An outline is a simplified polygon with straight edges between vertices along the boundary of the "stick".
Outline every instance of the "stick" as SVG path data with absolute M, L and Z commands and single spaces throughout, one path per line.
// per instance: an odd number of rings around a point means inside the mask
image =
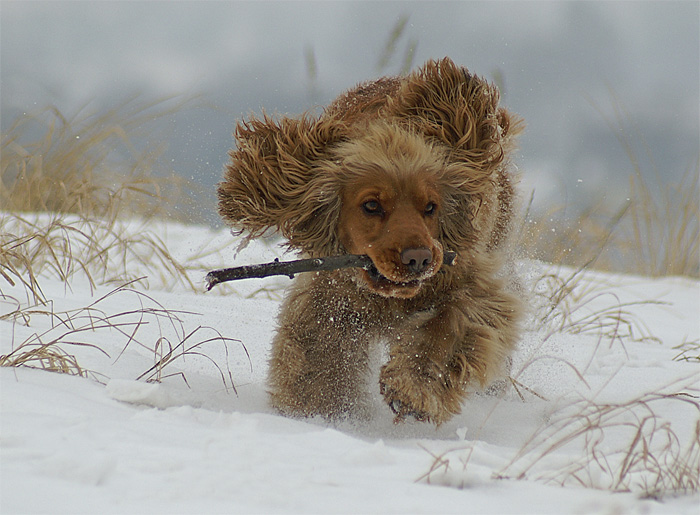
M 208 273 L 205 278 L 208 291 L 219 283 L 248 278 L 261 278 L 278 275 L 285 275 L 293 279 L 295 274 L 305 272 L 342 269 L 347 268 L 361 268 L 367 270 L 374 266 L 370 258 L 365 255 L 349 255 L 332 256 L 321 258 L 313 258 L 282 262 L 277 259 L 273 262 L 261 264 L 215 270 Z M 454 264 L 457 252 L 444 252 L 443 264 L 448 265 Z

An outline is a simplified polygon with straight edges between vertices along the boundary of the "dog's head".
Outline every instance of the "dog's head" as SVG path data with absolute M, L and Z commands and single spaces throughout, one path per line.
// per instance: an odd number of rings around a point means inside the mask
M 365 271 L 357 271 L 357 277 L 371 290 L 384 296 L 411 297 L 418 292 L 424 280 L 433 276 L 440 268 L 443 258 L 443 247 L 440 241 L 440 216 L 444 200 L 440 185 L 440 176 L 446 164 L 446 153 L 440 148 L 434 148 L 421 136 L 390 123 L 376 122 L 365 127 L 357 137 L 336 145 L 323 173 L 335 178 L 338 196 L 341 201 L 336 233 L 343 248 L 348 253 L 369 255 L 374 266 Z
M 262 235 L 269 228 L 277 229 L 286 238 L 289 247 L 314 256 L 354 253 L 370 255 L 375 268 L 356 272 L 362 283 L 379 294 L 406 298 L 416 295 L 424 282 L 439 271 L 445 249 L 465 254 L 497 244 L 510 214 L 510 189 L 506 155 L 513 145 L 512 136 L 518 133 L 518 121 L 498 105 L 497 89 L 446 59 L 427 63 L 422 69 L 403 79 L 386 79 L 363 85 L 338 98 L 319 118 L 252 119 L 236 126 L 237 149 L 232 151 L 224 182 L 218 184 L 219 212 L 236 230 L 248 232 L 248 239 Z

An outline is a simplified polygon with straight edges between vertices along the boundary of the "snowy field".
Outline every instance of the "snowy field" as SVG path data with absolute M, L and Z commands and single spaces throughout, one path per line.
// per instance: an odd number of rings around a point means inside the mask
M 295 256 L 283 255 L 273 243 L 256 242 L 235 256 L 236 245 L 226 230 L 216 232 L 204 227 L 153 224 L 128 228 L 135 235 L 156 234 L 175 259 L 186 266 L 197 293 L 154 256 L 127 257 L 129 275 L 148 279 L 124 286 L 124 274 L 80 270 L 75 262 L 67 284 L 48 266 L 36 277 L 47 305 L 37 304 L 18 281 L 13 287 L 0 276 L 0 355 L 52 348 L 74 359 L 85 377 L 23 367 L 1 367 L 0 510 L 3 514 L 38 513 L 637 513 L 698 514 L 700 495 L 683 493 L 684 485 L 699 484 L 700 282 L 676 277 L 659 279 L 559 269 L 532 260 L 519 263 L 531 292 L 532 313 L 513 367 L 514 386 L 501 397 L 475 395 L 464 405 L 463 413 L 438 428 L 413 421 L 394 426 L 392 414 L 376 392 L 373 421 L 332 426 L 321 420 L 294 420 L 277 415 L 266 403 L 265 377 L 276 316 L 287 278 L 256 279 L 218 286 L 203 294 L 205 270 Z M 576 287 L 553 307 L 557 284 Z M 80 254 L 80 241 L 74 242 L 72 252 Z

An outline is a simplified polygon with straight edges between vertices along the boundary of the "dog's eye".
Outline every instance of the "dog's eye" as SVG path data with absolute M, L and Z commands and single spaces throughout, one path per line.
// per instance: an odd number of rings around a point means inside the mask
M 373 215 L 382 214 L 383 212 L 381 205 L 378 201 L 374 200 L 370 200 L 362 204 L 362 207 L 365 213 Z
M 437 209 L 437 205 L 433 202 L 429 202 L 426 207 L 424 211 L 425 216 L 430 216 L 434 215 Z

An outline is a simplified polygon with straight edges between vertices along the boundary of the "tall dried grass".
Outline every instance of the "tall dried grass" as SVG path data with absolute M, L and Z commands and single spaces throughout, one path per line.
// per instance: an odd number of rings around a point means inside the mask
M 700 151 L 696 148 L 694 153 L 687 156 L 690 164 L 678 183 L 669 183 L 665 178 L 669 175 L 666 170 L 660 170 L 642 133 L 629 122 L 624 106 L 612 88 L 610 94 L 612 101 L 611 109 L 606 110 L 591 102 L 606 122 L 624 150 L 633 168 L 633 173 L 630 178 L 629 195 L 632 200 L 631 219 L 622 238 L 621 246 L 627 262 L 634 263 L 634 271 L 653 276 L 676 275 L 700 276 L 700 256 L 699 252 L 700 226 L 699 216 L 700 208 L 699 182 L 700 178 Z M 635 150 L 635 142 L 644 149 L 645 155 L 642 159 Z
M 145 221 L 158 217 L 177 218 L 174 205 L 188 199 L 190 185 L 173 175 L 154 175 L 164 145 L 155 145 L 144 128 L 155 118 L 172 115 L 183 103 L 169 106 L 168 101 L 144 104 L 131 101 L 100 115 L 79 115 L 69 120 L 53 107 L 18 119 L 2 137 L 0 198 L 3 210 L 0 214 L 0 279 L 11 286 L 22 285 L 26 300 L 19 300 L 5 293 L 0 281 L 0 297 L 16 306 L 1 318 L 27 325 L 32 318 L 48 318 L 51 322 L 48 330 L 33 335 L 15 346 L 14 335 L 10 352 L 0 356 L 0 366 L 29 367 L 99 379 L 99 375 L 82 367 L 75 355 L 66 349 L 85 346 L 100 353 L 107 353 L 97 343 L 102 336 L 115 333 L 126 339 L 125 347 L 138 345 L 151 350 L 155 363 L 138 377 L 147 381 L 159 381 L 168 376 L 173 364 L 188 356 L 206 356 L 202 349 L 215 342 L 228 346 L 234 340 L 224 337 L 211 328 L 198 327 L 186 332 L 176 312 L 161 306 L 142 307 L 145 300 L 155 303 L 152 298 L 133 289 L 134 284 L 146 285 L 155 279 L 166 285 L 181 284 L 197 292 L 184 266 L 172 256 L 158 235 L 144 228 Z M 60 279 L 68 289 L 77 277 L 86 279 L 92 289 L 101 284 L 121 284 L 109 294 L 81 309 L 58 313 L 53 311 L 53 301 L 45 295 L 40 283 L 48 278 Z M 108 315 L 98 307 L 109 295 L 135 293 L 141 305 L 140 309 Z M 168 321 L 175 336 L 161 335 L 152 345 L 138 338 L 139 330 L 150 322 L 160 324 L 163 319 Z M 209 360 L 218 371 L 226 388 L 236 390 L 227 363 L 219 364 Z M 140 151 L 137 143 L 145 137 L 150 143 Z
M 590 267 L 613 272 L 634 273 L 653 277 L 676 275 L 700 278 L 700 154 L 688 155 L 691 164 L 677 182 L 669 182 L 667 173 L 658 171 L 651 154 L 644 161 L 638 156 L 632 141 L 633 137 L 649 152 L 642 134 L 626 123 L 624 111 L 613 94 L 612 119 L 604 109 L 597 108 L 628 157 L 631 169 L 627 194 L 619 201 L 616 210 L 601 200 L 593 200 L 575 216 L 568 216 L 567 206 L 555 206 L 543 212 L 532 213 L 532 197 L 521 222 L 519 247 L 523 249 L 524 255 L 552 263 L 564 264 L 575 268 Z
M 634 313 L 634 306 L 658 303 L 652 300 L 628 303 L 620 302 L 614 290 L 584 281 L 585 271 L 593 269 L 653 276 L 678 275 L 700 278 L 699 240 L 700 236 L 698 185 L 700 160 L 696 155 L 694 167 L 689 168 L 677 185 L 661 180 L 659 172 L 646 175 L 629 139 L 632 131 L 624 126 L 622 111 L 616 106 L 614 120 L 606 119 L 627 153 L 632 166 L 627 197 L 615 212 L 601 202 L 593 202 L 574 219 L 567 217 L 565 206 L 534 215 L 528 206 L 520 232 L 520 245 L 528 255 L 556 265 L 553 272 L 546 271 L 534 283 L 535 312 L 531 321 L 541 335 L 540 344 L 512 378 L 513 386 L 521 385 L 519 378 L 539 359 L 557 359 L 587 385 L 586 375 L 601 346 L 620 345 L 624 350 L 632 342 L 660 342 Z M 664 389 L 646 393 L 626 402 L 612 403 L 583 398 L 553 408 L 542 427 L 538 428 L 510 462 L 493 476 L 501 478 L 533 479 L 565 485 L 572 484 L 621 492 L 631 491 L 654 498 L 700 491 L 700 392 L 695 375 Z M 562 333 L 596 333 L 598 337 L 589 362 L 579 368 L 565 360 L 537 353 L 553 336 Z M 679 436 L 679 428 L 660 415 L 660 408 L 669 409 L 675 404 L 680 409 L 686 408 L 688 421 L 694 421 L 694 429 Z M 673 348 L 679 351 L 673 359 L 677 361 L 697 361 L 698 343 L 687 341 Z M 598 310 L 588 308 L 604 295 L 614 299 L 609 308 Z M 429 474 L 449 467 L 450 459 L 438 455 Z M 571 451 L 563 458 L 555 454 L 564 449 Z M 625 442 L 614 448 L 610 442 L 615 440 Z M 572 449 L 579 458 L 571 461 Z
M 630 179 L 630 194 L 634 201 L 631 206 L 630 218 L 619 241 L 620 248 L 631 271 L 655 277 L 669 275 L 700 277 L 700 255 L 699 251 L 700 231 L 700 158 L 692 169 L 690 167 L 678 184 L 664 184 L 659 181 L 652 185 L 638 171 Z
M 177 218 L 177 207 L 194 200 L 193 188 L 189 183 L 171 173 L 155 174 L 165 145 L 156 143 L 145 131 L 153 120 L 171 115 L 183 107 L 183 102 L 154 102 L 149 104 L 131 100 L 102 114 L 92 115 L 81 113 L 69 119 L 53 107 L 17 119 L 3 136 L 0 160 L 0 200 L 2 204 L 0 215 L 0 276 L 10 284 L 22 283 L 33 302 L 46 302 L 37 277 L 47 273 L 68 283 L 79 271 L 91 285 L 129 281 L 138 276 L 158 274 L 164 284 L 183 284 L 195 290 L 184 267 L 173 258 L 157 234 L 147 230 L 136 230 L 128 225 L 156 217 Z M 139 142 L 148 141 L 143 149 L 139 149 Z
M 524 255 L 547 262 L 614 272 L 631 273 L 655 277 L 674 275 L 700 278 L 700 225 L 698 217 L 700 211 L 698 166 L 693 170 L 687 172 L 679 184 L 671 184 L 660 181 L 651 181 L 636 173 L 630 176 L 628 198 L 616 212 L 611 212 L 609 207 L 601 202 L 593 203 L 572 219 L 568 217 L 564 207 L 555 208 L 543 213 L 527 212 L 522 223 L 518 245 Z
M 603 402 L 588 398 L 564 401 L 563 406 L 554 406 L 546 421 L 496 476 L 523 479 L 527 477 L 545 481 L 618 491 L 631 491 L 654 498 L 700 491 L 700 393 L 696 374 L 661 389 L 643 394 L 631 400 L 617 403 Z M 653 300 L 621 302 L 613 288 L 583 275 L 591 262 L 587 262 L 577 269 L 560 268 L 542 274 L 535 282 L 534 293 L 536 309 L 532 317 L 532 329 L 542 335 L 540 345 L 513 375 L 515 381 L 539 359 L 549 359 L 538 352 L 553 335 L 564 333 L 580 334 L 593 333 L 598 337 L 588 362 L 578 368 L 563 359 L 564 363 L 587 386 L 586 376 L 596 355 L 603 345 L 611 347 L 617 343 L 627 355 L 627 345 L 641 343 L 662 343 L 635 313 L 634 307 L 663 303 Z M 694 421 L 692 433 L 679 435 L 679 428 L 659 414 L 659 408 L 674 410 L 674 403 L 678 406 L 675 411 L 685 408 L 688 421 Z M 679 361 L 693 361 L 692 352 L 697 350 L 697 342 L 685 342 L 673 348 L 680 351 L 673 359 Z M 578 449 L 580 460 L 559 462 L 553 455 L 564 448 Z M 603 296 L 612 299 L 607 308 L 591 309 Z M 614 438 L 627 442 L 615 448 L 609 442 Z
M 100 114 L 90 114 L 84 111 L 70 118 L 65 117 L 57 108 L 53 107 L 19 117 L 3 135 L 0 150 L 0 199 L 4 212 L 35 212 L 70 213 L 87 217 L 97 217 L 110 219 L 127 214 L 141 217 L 166 216 L 172 219 L 175 215 L 175 204 L 186 201 L 191 194 L 192 185 L 161 165 L 159 160 L 166 148 L 166 143 L 156 141 L 147 129 L 153 121 L 173 114 L 183 107 L 183 102 L 164 101 L 148 103 L 131 100 Z
M 390 64 L 393 60 L 397 53 L 400 41 L 406 30 L 409 19 L 407 14 L 400 15 L 389 33 L 387 40 L 380 54 L 377 64 L 377 71 L 380 73 L 386 73 Z M 406 75 L 411 71 L 418 43 L 417 38 L 410 38 L 406 45 L 401 61 L 400 72 L 401 75 Z
M 164 284 L 171 285 L 181 284 L 195 291 L 195 287 L 182 264 L 173 257 L 157 234 L 147 230 L 136 230 L 117 218 L 111 219 L 52 213 L 37 216 L 29 214 L 25 216 L 15 213 L 0 213 L 0 274 L 11 286 L 16 283 L 24 284 L 26 292 L 33 302 L 46 303 L 48 299 L 43 294 L 38 277 L 43 275 L 58 278 L 68 286 L 76 275 L 86 278 L 93 290 L 98 284 L 111 284 L 131 281 L 137 278 L 144 285 L 148 285 L 148 275 Z

